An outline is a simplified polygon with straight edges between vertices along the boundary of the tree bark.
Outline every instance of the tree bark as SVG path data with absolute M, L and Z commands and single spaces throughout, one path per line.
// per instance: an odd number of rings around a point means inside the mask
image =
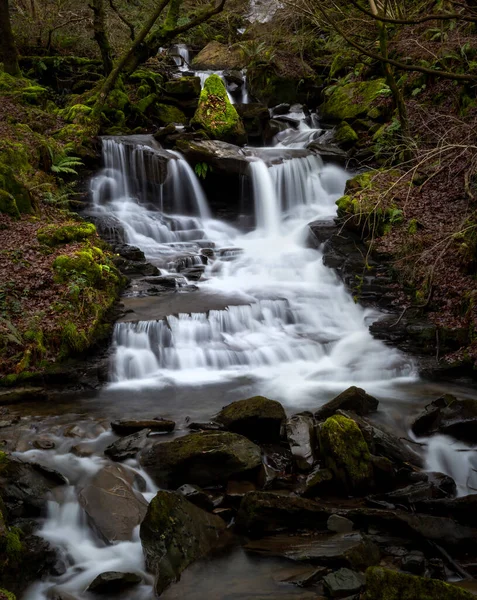
M 94 38 L 97 43 L 100 50 L 105 75 L 108 76 L 113 69 L 112 52 L 107 32 L 106 19 L 106 15 L 103 0 L 93 0 L 90 6 L 93 11 L 93 22 Z
M 11 75 L 16 76 L 20 74 L 20 70 L 18 62 L 18 52 L 16 47 L 11 25 L 8 0 L 0 0 L 0 56 L 3 62 L 5 72 Z

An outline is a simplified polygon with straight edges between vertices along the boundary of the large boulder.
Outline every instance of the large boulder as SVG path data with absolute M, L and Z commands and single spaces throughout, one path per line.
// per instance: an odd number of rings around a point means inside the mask
M 106 542 L 111 543 L 119 541 L 131 540 L 134 528 L 142 522 L 147 510 L 147 503 L 143 496 L 132 488 L 133 474 L 125 468 L 119 465 L 108 465 L 99 471 L 93 478 L 90 483 L 81 490 L 78 496 L 79 501 L 85 512 L 92 527 Z
M 145 447 L 149 433 L 151 433 L 151 429 L 144 429 L 142 430 L 119 439 L 114 442 L 105 449 L 104 452 L 110 459 L 117 461 L 122 461 L 133 457 Z
M 239 47 L 229 47 L 217 41 L 212 41 L 204 47 L 192 61 L 191 66 L 196 69 L 210 70 L 239 69 L 244 66 L 244 61 Z
M 212 167 L 215 172 L 223 173 L 227 175 L 234 174 L 246 175 L 248 172 L 250 160 L 242 148 L 226 142 L 218 140 L 184 140 L 182 139 L 177 141 L 176 146 L 190 163 L 206 163 Z
M 33 462 L 27 462 L 19 458 L 0 452 L 0 495 L 8 510 L 9 515 L 13 517 L 37 517 L 45 512 L 50 493 L 54 488 L 67 483 L 66 479 L 58 472 Z
M 270 116 L 268 108 L 264 104 L 258 103 L 250 103 L 246 104 L 236 104 L 235 107 L 242 120 L 249 139 L 254 138 L 259 140 L 263 139 L 267 125 L 270 120 Z
M 382 99 L 389 96 L 389 88 L 384 79 L 378 79 L 374 80 L 354 82 L 339 86 L 335 86 L 332 92 L 319 109 L 319 113 L 322 118 L 340 122 L 351 120 L 361 117 L 368 116 L 371 118 L 379 118 L 383 111 L 381 104 Z
M 165 93 L 171 96 L 176 96 L 180 98 L 190 98 L 199 97 L 201 90 L 201 83 L 199 77 L 183 77 L 171 80 L 165 83 Z
M 212 74 L 207 79 L 201 92 L 199 100 L 199 104 L 191 123 L 195 127 L 203 129 L 210 137 L 238 144 L 240 145 L 245 143 L 247 139 L 246 133 L 242 122 L 236 110 L 230 101 L 224 84 L 221 78 L 217 74 Z
M 377 399 L 367 394 L 364 389 L 355 386 L 351 386 L 333 399 L 322 406 L 315 412 L 315 418 L 319 420 L 324 420 L 333 415 L 340 409 L 351 411 L 359 415 L 366 415 L 372 412 L 376 411 L 379 403 Z
M 467 591 L 446 583 L 442 581 L 415 576 L 380 567 L 370 567 L 366 572 L 366 593 L 364 597 L 365 600 L 468 600 L 476 599 L 474 595 Z
M 158 596 L 174 581 L 178 579 L 183 570 L 193 562 L 227 543 L 229 539 L 225 523 L 220 517 L 210 514 L 187 501 L 181 494 L 176 492 L 160 491 L 151 502 L 144 520 L 140 529 L 140 535 L 148 570 L 155 574 L 155 591 Z
M 215 420 L 223 425 L 228 430 L 245 436 L 254 441 L 267 442 L 277 442 L 280 440 L 282 427 L 286 419 L 286 414 L 282 406 L 279 402 L 260 396 L 254 397 L 234 402 L 223 408 L 217 416 Z
M 225 483 L 230 477 L 253 472 L 261 465 L 261 453 L 260 448 L 244 437 L 233 433 L 212 431 L 206 431 L 187 435 L 169 442 L 157 443 L 142 455 L 141 462 L 144 467 L 152 476 L 159 485 L 177 487 L 185 483 L 189 483 L 204 486 L 220 483 Z
M 258 536 L 283 530 L 295 531 L 301 529 L 318 529 L 327 530 L 327 521 L 331 513 L 331 509 L 311 500 L 293 496 L 285 496 L 275 492 L 257 492 L 246 493 L 241 503 L 237 518 L 237 526 L 251 536 Z
M 94 594 L 107 595 L 109 596 L 123 592 L 141 583 L 142 577 L 135 573 L 128 573 L 111 571 L 109 572 L 105 572 L 97 576 L 88 587 L 87 591 Z
M 477 400 L 469 399 L 458 399 L 450 394 L 446 394 L 431 403 L 425 407 L 424 411 L 420 413 L 412 425 L 412 429 L 415 434 L 419 436 L 430 435 L 438 433 L 450 435 L 460 440 L 471 443 L 477 443 Z
M 336 480 L 347 493 L 355 494 L 363 493 L 372 487 L 373 472 L 370 452 L 364 437 L 355 421 L 341 415 L 336 415 L 328 418 L 319 428 L 320 454 L 326 467 L 332 472 Z

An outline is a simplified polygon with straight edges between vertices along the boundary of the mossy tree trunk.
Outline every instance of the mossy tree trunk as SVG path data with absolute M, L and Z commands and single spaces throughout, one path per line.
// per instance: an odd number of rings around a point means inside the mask
M 114 88 L 119 78 L 122 73 L 130 74 L 136 70 L 138 66 L 151 57 L 156 55 L 160 47 L 170 42 L 178 35 L 206 21 L 223 10 L 226 0 L 220 0 L 219 4 L 215 6 L 211 5 L 200 12 L 195 19 L 189 20 L 185 25 L 177 26 L 182 0 L 161 0 L 129 48 L 125 51 L 104 82 L 93 110 L 93 115 L 98 117 L 109 94 Z M 154 31 L 150 33 L 159 18 L 168 5 L 170 6 L 167 16 L 163 24 Z
M 18 52 L 16 47 L 11 25 L 9 7 L 9 0 L 0 0 L 0 57 L 4 65 L 4 69 L 8 74 L 16 76 L 20 74 L 20 70 L 18 62 Z
M 103 64 L 103 68 L 106 76 L 110 74 L 113 69 L 112 52 L 107 31 L 106 16 L 103 0 L 92 0 L 90 6 L 93 12 L 93 24 L 94 36 L 93 36 L 99 47 Z

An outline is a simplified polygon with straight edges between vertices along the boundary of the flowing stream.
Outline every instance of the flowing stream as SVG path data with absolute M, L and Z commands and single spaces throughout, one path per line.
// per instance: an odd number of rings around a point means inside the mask
M 349 173 L 311 153 L 299 158 L 288 158 L 271 165 L 256 157 L 250 157 L 248 172 L 254 199 L 255 228 L 243 231 L 212 217 L 213 212 L 193 170 L 179 154 L 164 150 L 149 136 L 103 139 L 104 168 L 91 182 L 92 214 L 111 219 L 123 231 L 124 241 L 143 250 L 147 259 L 160 270 L 160 275 L 147 278 L 151 285 L 173 281 L 174 287 L 159 297 L 132 286 L 125 301 L 147 304 L 149 318 L 136 318 L 128 312 L 115 326 L 108 387 L 100 398 L 112 412 L 107 416 L 185 414 L 211 417 L 226 402 L 258 392 L 282 402 L 290 413 L 317 406 L 354 383 L 382 399 L 399 397 L 400 388 L 418 384 L 412 359 L 372 338 L 367 327 L 377 314 L 356 304 L 335 273 L 323 265 L 321 250 L 308 247 L 308 222 L 334 219 L 336 199 L 342 195 Z M 53 498 L 39 534 L 63 551 L 65 573 L 32 586 L 24 600 L 45 600 L 52 586 L 77 598 L 87 598 L 86 589 L 95 576 L 105 571 L 132 571 L 142 575 L 145 582 L 126 597 L 136 600 L 151 598 L 151 578 L 146 573 L 137 528 L 131 540 L 106 545 L 87 525 L 76 494 L 108 461 L 101 452 L 115 436 L 106 428 L 87 437 L 92 454 L 81 458 L 70 453 L 75 440 L 58 438 L 56 451 L 30 450 L 22 455 L 56 469 L 68 477 L 69 485 L 61 496 Z M 460 452 L 461 446 L 450 450 L 446 440 L 435 438 L 427 460 L 429 468 L 448 472 L 457 478 L 461 493 L 468 487 L 462 470 L 472 471 L 473 452 Z M 143 481 L 141 492 L 148 501 L 157 490 L 135 461 L 127 461 L 126 467 Z M 237 569 L 260 579 L 260 568 L 239 555 Z M 282 146 L 304 143 L 291 136 L 281 136 L 275 154 Z M 208 571 L 209 580 L 216 578 L 217 598 L 229 583 Z M 191 587 L 186 596 L 172 590 L 163 597 L 195 597 Z M 199 270 L 201 278 L 189 279 L 187 269 Z M 296 593 L 287 588 L 287 598 Z

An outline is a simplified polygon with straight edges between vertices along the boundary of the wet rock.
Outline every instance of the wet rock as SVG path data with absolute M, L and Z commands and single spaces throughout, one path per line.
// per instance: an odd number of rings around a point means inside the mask
M 113 251 L 118 254 L 122 257 L 130 261 L 145 262 L 145 256 L 144 252 L 137 247 L 127 244 L 118 244 L 113 247 Z
M 358 533 L 348 533 L 350 534 L 289 535 L 281 534 L 267 537 L 247 543 L 244 547 L 246 551 L 265 556 L 278 556 L 301 562 L 306 562 L 334 567 L 346 567 L 359 570 L 379 563 L 380 555 L 378 547 Z
M 54 587 L 49 588 L 46 594 L 47 600 L 78 600 L 77 596 L 74 596 L 68 592 L 56 586 L 52 586 Z
M 184 155 L 188 161 L 193 163 L 204 162 L 213 167 L 215 172 L 222 173 L 229 175 L 232 173 L 244 175 L 248 172 L 250 160 L 241 148 L 232 144 L 218 140 L 182 140 L 177 142 L 177 147 Z
M 337 533 L 348 533 L 354 530 L 354 523 L 347 518 L 332 514 L 329 518 L 327 522 L 327 528 L 331 531 Z
M 133 490 L 131 483 L 131 475 L 125 468 L 119 465 L 108 465 L 99 471 L 87 486 L 79 492 L 78 499 L 88 518 L 89 523 L 106 542 L 113 543 L 117 541 L 130 540 L 134 529 L 143 519 L 147 510 L 147 502 L 141 494 Z
M 140 460 L 142 464 L 159 484 L 177 487 L 185 483 L 195 484 L 203 486 L 226 482 L 230 477 L 240 474 L 244 475 L 251 472 L 255 472 L 261 465 L 261 449 L 244 437 L 234 433 L 207 431 L 187 435 L 169 442 L 157 443 L 144 453 Z
M 6 405 L 17 404 L 23 402 L 43 401 L 48 399 L 47 391 L 43 388 L 39 387 L 31 387 L 26 386 L 22 387 L 18 387 L 5 389 L 0 389 L 0 405 Z
M 229 540 L 225 522 L 216 516 L 204 511 L 186 500 L 181 494 L 174 492 L 160 491 L 155 497 L 150 504 L 140 530 L 140 535 L 148 570 L 155 574 L 155 591 L 158 596 L 174 581 L 178 579 L 183 570 L 196 560 L 205 556 L 214 550 L 226 544 Z
M 391 492 L 370 497 L 371 500 L 377 500 L 386 502 L 393 505 L 404 505 L 408 506 L 426 500 L 453 497 L 456 492 L 456 487 L 453 479 L 442 474 L 433 474 L 441 476 L 427 481 L 418 482 Z
M 45 450 L 49 450 L 53 449 L 57 446 L 56 445 L 54 441 L 48 438 L 39 438 L 33 441 L 33 446 L 38 449 Z
M 347 568 L 342 568 L 325 576 L 323 579 L 324 586 L 327 593 L 331 598 L 342 598 L 360 592 L 364 586 L 365 580 L 364 576 Z
M 333 163 L 338 164 L 344 167 L 348 166 L 350 158 L 349 154 L 344 150 L 338 147 L 327 144 L 315 141 L 307 146 L 307 149 L 316 154 L 320 156 L 325 162 L 329 162 Z
M 116 461 L 122 461 L 133 457 L 144 448 L 147 442 L 147 438 L 151 431 L 150 429 L 144 429 L 142 430 L 124 437 L 114 442 L 104 450 L 105 455 Z
M 81 438 L 86 436 L 86 431 L 81 427 L 77 425 L 70 425 L 63 431 L 63 435 L 66 437 L 76 438 Z
M 180 98 L 198 98 L 201 91 L 201 83 L 199 77 L 181 77 L 181 78 L 168 81 L 165 84 L 165 91 L 170 96 L 176 96 Z
M 332 491 L 334 476 L 330 469 L 325 469 L 318 467 L 307 476 L 303 494 L 308 497 L 313 497 L 326 495 Z
M 57 487 L 66 484 L 67 480 L 59 473 L 36 463 L 31 463 L 4 453 L 0 453 L 0 484 L 1 496 L 11 517 L 37 517 L 45 512 L 50 492 Z
M 310 469 L 313 465 L 315 461 L 315 453 L 314 451 L 316 443 L 315 430 L 315 423 L 311 415 L 303 414 L 297 414 L 288 419 L 286 426 L 286 432 L 293 456 L 298 469 L 305 471 Z
M 257 491 L 246 494 L 241 503 L 237 518 L 237 527 L 251 536 L 258 536 L 268 533 L 274 533 L 281 530 L 319 529 L 326 530 L 326 524 L 332 510 L 313 501 L 295 496 L 285 496 L 275 492 L 261 492 Z
M 228 84 L 234 84 L 239 87 L 243 86 L 244 81 L 244 77 L 241 71 L 237 70 L 226 70 L 223 74 L 223 75 L 225 79 Z
M 112 259 L 114 264 L 124 275 L 133 276 L 157 276 L 160 272 L 158 268 L 150 263 L 146 261 L 133 261 L 117 256 Z
M 425 500 L 416 502 L 415 507 L 417 511 L 439 516 L 451 517 L 460 523 L 474 527 L 477 527 L 477 494 L 472 494 L 454 499 Z
M 366 572 L 366 600 L 407 600 L 427 600 L 431 599 L 440 600 L 475 600 L 475 596 L 469 592 L 463 590 L 438 580 L 424 578 L 406 574 L 380 567 L 371 567 Z
M 216 421 L 224 425 L 227 430 L 237 433 L 255 441 L 266 442 L 275 442 L 280 440 L 281 434 L 282 426 L 286 419 L 286 415 L 282 406 L 279 402 L 260 396 L 256 396 L 251 398 L 234 402 L 222 409 L 216 418 Z
M 377 399 L 367 394 L 364 389 L 352 386 L 330 401 L 326 403 L 317 410 L 314 415 L 317 420 L 325 420 L 329 417 L 334 415 L 338 409 L 351 411 L 361 416 L 366 415 L 377 410 L 379 403 Z
M 87 591 L 95 594 L 108 595 L 115 595 L 127 590 L 132 587 L 137 585 L 142 582 L 142 577 L 135 573 L 130 573 L 116 572 L 112 571 L 103 573 L 97 576 L 88 587 Z
M 123 419 L 111 422 L 111 427 L 116 434 L 123 435 L 129 435 L 140 431 L 144 429 L 148 429 L 155 432 L 172 432 L 175 428 L 175 422 L 171 420 L 159 418 L 152 419 Z
M 267 107 L 260 103 L 249 103 L 247 104 L 235 104 L 236 110 L 241 118 L 249 138 L 263 138 L 266 129 L 270 118 L 269 112 Z
M 244 61 L 240 50 L 238 46 L 231 47 L 216 41 L 212 41 L 207 44 L 191 62 L 191 66 L 196 69 L 209 70 L 240 69 L 243 65 Z
M 214 503 L 212 497 L 206 492 L 197 486 L 188 484 L 185 484 L 177 489 L 177 492 L 181 494 L 190 502 L 196 506 L 204 510 L 208 511 L 212 511 L 214 507 Z
M 285 115 L 290 112 L 290 104 L 284 103 L 282 103 L 270 109 L 271 114 L 272 116 L 276 116 Z
M 431 435 L 436 433 L 440 433 L 450 435 L 460 440 L 470 443 L 477 443 L 477 400 L 467 399 L 458 399 L 451 395 L 447 394 L 429 404 L 421 414 L 416 419 L 412 425 L 413 432 L 418 436 Z
M 96 449 L 94 443 L 84 441 L 77 444 L 71 447 L 71 453 L 79 457 L 90 457 L 95 453 Z
M 188 429 L 199 431 L 224 431 L 225 429 L 223 425 L 214 421 L 210 421 L 208 422 L 192 422 L 188 425 Z
M 359 427 L 352 419 L 340 415 L 336 415 L 327 419 L 319 428 L 320 454 L 326 467 L 333 473 L 335 480 L 347 493 L 356 494 L 362 493 L 371 488 L 373 484 L 373 473 L 369 449 Z
M 314 586 L 323 576 L 329 572 L 329 568 L 323 567 L 309 566 L 297 564 L 291 567 L 281 569 L 272 576 L 274 580 L 279 583 L 293 584 L 301 588 L 305 587 Z
M 426 567 L 426 563 L 424 555 L 421 551 L 414 550 L 402 558 L 401 566 L 402 570 L 411 573 L 415 575 L 420 575 L 424 574 Z

